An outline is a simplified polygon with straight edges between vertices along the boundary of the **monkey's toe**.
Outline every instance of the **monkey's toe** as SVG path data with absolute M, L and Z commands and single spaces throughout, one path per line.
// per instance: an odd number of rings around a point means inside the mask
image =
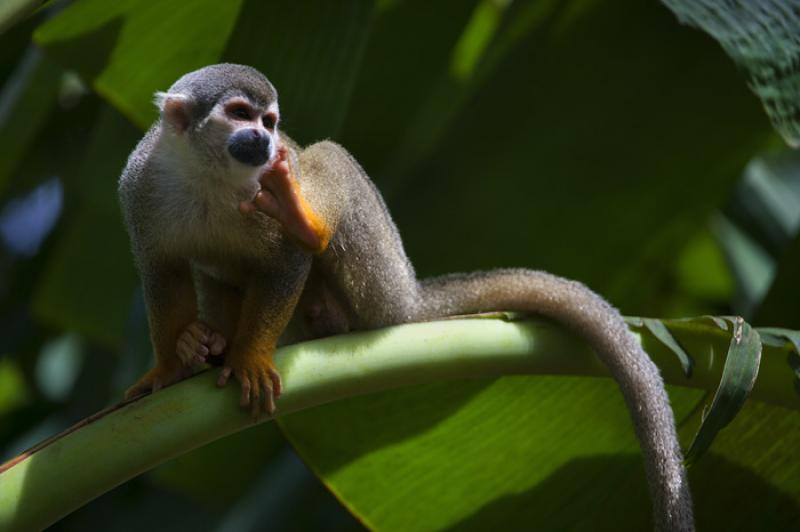
M 276 395 L 274 389 L 274 385 L 270 375 L 265 373 L 261 373 L 254 379 L 255 383 L 250 392 L 250 407 L 252 418 L 257 418 L 261 415 L 262 400 L 264 409 L 268 415 L 272 416 L 276 409 L 275 403 Z
M 262 408 L 271 416 L 276 412 L 276 401 L 281 393 L 281 381 L 280 376 L 272 363 L 270 355 L 261 357 L 250 357 L 242 361 L 237 361 L 236 357 L 231 357 L 233 362 L 227 362 L 217 381 L 217 386 L 224 387 L 233 375 L 241 384 L 240 404 L 241 408 L 249 408 L 254 419 L 258 418 L 262 412 Z
M 222 370 L 219 377 L 218 376 L 217 385 L 219 387 L 224 387 L 227 383 L 233 371 L 234 370 L 230 367 L 225 366 Z
M 126 400 L 129 399 L 150 393 L 152 388 L 150 384 L 137 383 L 126 390 L 124 397 Z
M 158 365 L 147 372 L 132 386 L 125 392 L 125 398 L 129 399 L 157 391 L 173 384 L 188 377 L 192 374 L 191 370 L 178 364 L 173 365 Z
M 256 419 L 261 415 L 263 402 L 263 408 L 270 416 L 274 414 L 276 408 L 275 403 L 276 395 L 274 389 L 274 384 L 270 373 L 259 369 L 248 371 L 234 372 L 241 385 L 240 406 L 249 409 L 253 418 Z
M 272 389 L 274 394 L 274 398 L 277 399 L 280 397 L 282 390 L 282 383 L 280 375 L 274 367 L 269 368 L 269 377 L 272 384 Z M 270 413 L 274 412 L 274 404 L 273 409 Z

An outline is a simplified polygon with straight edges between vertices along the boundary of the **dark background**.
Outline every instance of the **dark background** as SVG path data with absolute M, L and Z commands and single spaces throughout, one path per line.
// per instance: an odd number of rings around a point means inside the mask
M 0 448 L 5 459 L 114 401 L 151 362 L 143 305 L 117 203 L 116 182 L 127 156 L 156 114 L 151 97 L 186 72 L 220 60 L 250 64 L 265 72 L 279 90 L 284 129 L 301 143 L 330 137 L 349 149 L 382 189 L 420 276 L 514 265 L 542 269 L 584 281 L 628 314 L 664 317 L 739 313 L 755 325 L 800 328 L 797 293 L 800 280 L 800 163 L 783 147 L 741 74 L 710 37 L 683 26 L 661 4 L 629 0 L 516 2 L 460 0 L 156 2 L 58 1 L 0 34 Z M 649 527 L 649 508 L 636 444 L 616 387 L 600 379 L 530 377 L 434 385 L 342 402 L 248 430 L 181 457 L 105 495 L 57 524 L 54 530 L 351 530 L 366 525 L 382 530 L 455 529 L 641 530 Z M 700 529 L 788 529 L 800 525 L 800 473 L 794 454 L 800 441 L 798 413 L 751 402 L 691 472 Z M 674 388 L 672 396 L 685 444 L 691 439 L 702 394 Z

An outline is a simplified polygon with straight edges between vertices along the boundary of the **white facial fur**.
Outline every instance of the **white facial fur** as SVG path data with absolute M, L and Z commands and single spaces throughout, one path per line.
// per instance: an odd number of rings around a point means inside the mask
M 277 127 L 278 107 L 277 103 L 273 103 L 264 111 L 253 106 L 246 98 L 235 97 L 217 104 L 202 123 L 198 125 L 198 130 L 203 130 L 202 136 L 208 144 L 221 150 L 227 162 L 226 171 L 229 179 L 234 183 L 256 182 L 258 178 L 275 160 L 279 139 Z M 234 158 L 226 148 L 228 139 L 240 129 L 257 129 L 270 138 L 269 155 L 267 162 L 263 166 L 255 167 L 242 163 Z M 247 109 L 250 114 L 250 119 L 245 119 L 237 117 L 232 113 L 232 109 Z M 275 118 L 275 126 L 271 128 L 266 127 L 263 120 L 267 114 Z
M 161 111 L 165 137 L 161 139 L 170 145 L 170 150 L 181 159 L 181 165 L 185 168 L 191 168 L 195 177 L 207 176 L 214 180 L 223 180 L 237 189 L 243 187 L 247 188 L 256 184 L 259 176 L 274 162 L 280 140 L 277 125 L 279 118 L 279 110 L 277 102 L 273 102 L 266 110 L 259 108 L 246 98 L 237 96 L 217 103 L 206 117 L 191 130 L 187 131 L 190 121 L 189 97 L 182 94 L 157 92 L 154 97 L 154 101 Z M 270 138 L 268 162 L 258 167 L 245 164 L 235 159 L 230 153 L 227 148 L 229 138 L 239 130 L 247 128 L 257 129 Z M 265 117 L 270 117 L 274 122 L 269 129 L 265 124 Z M 247 113 L 247 117 L 237 116 L 236 110 Z

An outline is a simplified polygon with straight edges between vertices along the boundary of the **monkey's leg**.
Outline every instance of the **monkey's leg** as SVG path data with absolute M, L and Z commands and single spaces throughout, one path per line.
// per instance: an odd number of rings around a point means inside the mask
M 178 338 L 177 347 L 178 355 L 186 366 L 195 366 L 208 363 L 221 366 L 222 358 L 217 362 L 210 357 L 218 357 L 223 354 L 235 332 L 244 293 L 242 290 L 214 278 L 194 267 L 193 271 L 198 305 L 198 319 L 185 328 Z
M 183 261 L 169 264 L 149 264 L 142 268 L 142 277 L 152 345 L 155 356 L 155 366 L 139 379 L 125 394 L 128 398 L 152 391 L 156 391 L 191 375 L 191 368 L 185 366 L 177 354 L 176 346 L 179 334 L 192 322 L 197 319 L 197 308 L 195 292 L 188 264 Z
M 310 267 L 311 257 L 293 249 L 295 257 L 277 261 L 283 271 L 260 272 L 254 273 L 246 286 L 238 323 L 229 351 L 225 357 L 224 367 L 217 382 L 218 386 L 224 386 L 232 375 L 241 383 L 241 407 L 249 406 L 254 417 L 260 415 L 262 402 L 266 411 L 271 415 L 275 412 L 275 401 L 281 394 L 281 380 L 273 362 L 273 355 L 278 339 L 286 327 L 293 313 Z
M 323 337 L 345 333 L 351 329 L 346 312 L 326 282 L 323 272 L 318 265 L 313 265 L 305 284 L 303 292 L 295 312 L 296 318 L 302 320 L 303 334 L 297 340 Z
M 289 236 L 306 250 L 316 254 L 322 253 L 327 247 L 333 233 L 321 216 L 310 204 L 304 196 L 290 165 L 288 149 L 283 145 L 278 150 L 276 160 L 267 172 L 261 175 L 259 179 L 262 188 L 251 202 L 243 202 L 241 208 L 245 213 L 257 209 L 280 222 Z M 296 160 L 292 164 L 297 165 Z

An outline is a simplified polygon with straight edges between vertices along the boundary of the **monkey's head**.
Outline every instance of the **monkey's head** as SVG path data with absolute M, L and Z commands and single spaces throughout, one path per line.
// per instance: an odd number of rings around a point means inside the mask
M 178 154 L 215 170 L 228 171 L 236 175 L 253 175 L 252 171 L 273 161 L 279 142 L 278 129 L 279 113 L 276 90 L 263 74 L 251 67 L 233 64 L 217 64 L 188 73 L 175 82 L 166 93 L 156 93 L 156 104 L 161 112 L 161 125 L 179 145 Z

